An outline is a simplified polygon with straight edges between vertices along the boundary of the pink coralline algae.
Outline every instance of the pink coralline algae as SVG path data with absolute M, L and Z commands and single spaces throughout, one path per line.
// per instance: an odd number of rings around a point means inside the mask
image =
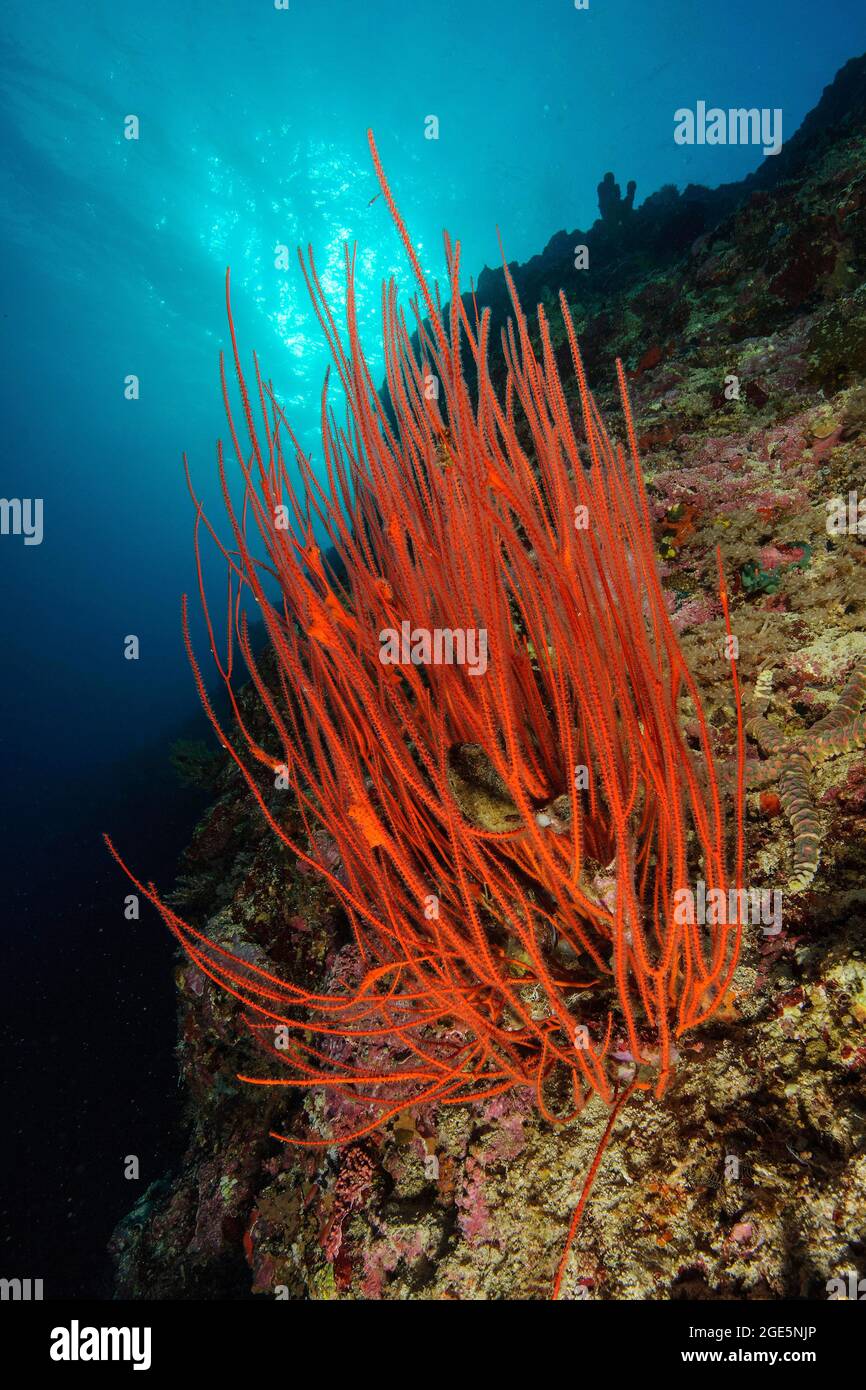
M 459 1212 L 458 1223 L 463 1234 L 470 1245 L 477 1245 L 483 1243 L 497 1243 L 491 1224 L 491 1216 L 485 1192 L 485 1177 L 484 1166 L 478 1157 L 469 1154 L 464 1169 L 462 1189 L 456 1194 L 455 1201 Z
M 317 828 L 312 835 L 313 845 L 318 857 L 318 862 L 341 882 L 346 882 L 346 876 L 339 849 L 334 839 L 325 832 Z M 315 878 L 317 871 L 302 860 L 298 859 L 294 863 L 297 871 L 303 878 Z
M 838 805 L 845 811 L 861 813 L 866 809 L 866 761 L 861 761 L 852 768 L 845 781 L 841 785 L 828 788 L 819 801 L 822 806 Z
M 782 548 L 772 544 L 762 548 L 759 553 L 759 560 L 762 570 L 769 571 L 784 566 L 789 566 L 802 560 L 806 552 L 804 546 L 789 546 Z
M 690 628 L 711 621 L 721 613 L 721 606 L 714 597 L 703 597 L 688 600 L 677 607 L 677 595 L 666 590 L 665 595 L 671 613 L 672 625 L 678 635 Z
M 402 1261 L 411 1266 L 426 1253 L 427 1243 L 424 1231 L 418 1227 L 407 1233 L 398 1233 L 388 1238 L 375 1241 L 364 1254 L 364 1272 L 361 1282 L 361 1292 L 366 1299 L 382 1299 L 389 1274 L 392 1275 Z
M 486 1139 L 478 1158 L 482 1166 L 486 1168 L 510 1162 L 517 1158 L 526 1146 L 525 1124 L 531 1113 L 533 1101 L 532 1093 L 528 1089 L 503 1094 L 486 1101 L 481 1108 L 481 1119 L 483 1124 L 490 1124 L 494 1130 Z
M 525 1148 L 526 1140 L 524 1128 L 525 1120 L 523 1116 L 511 1115 L 500 1120 L 496 1130 L 485 1145 L 485 1159 L 488 1164 L 513 1162 Z
M 216 1161 L 204 1162 L 199 1169 L 197 1202 L 194 1233 L 189 1247 L 191 1251 L 206 1256 L 219 1255 L 240 1240 L 244 1229 L 243 1215 L 250 1190 L 250 1175 L 255 1163 L 255 1154 L 241 1152 L 232 1167 L 224 1168 Z

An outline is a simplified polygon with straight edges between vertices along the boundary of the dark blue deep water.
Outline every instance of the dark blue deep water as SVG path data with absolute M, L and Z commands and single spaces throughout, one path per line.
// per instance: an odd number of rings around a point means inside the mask
M 442 274 L 441 228 L 461 235 L 466 278 L 497 262 L 497 225 L 511 259 L 530 258 L 561 228 L 587 227 L 596 217 L 596 185 L 606 169 L 637 180 L 637 202 L 664 184 L 740 180 L 763 158 L 756 147 L 677 146 L 672 113 L 697 101 L 783 110 L 787 139 L 841 65 L 866 46 L 862 0 L 734 0 L 711 6 L 688 0 L 593 0 L 584 12 L 565 0 L 293 0 L 285 11 L 264 0 L 151 0 L 144 4 L 43 2 L 8 6 L 0 42 L 3 261 L 0 495 L 43 500 L 42 544 L 0 535 L 0 738 L 3 790 L 0 1054 L 4 1074 L 0 1276 L 44 1278 L 48 1295 L 107 1292 L 107 1235 L 136 1196 L 122 1177 L 123 1155 L 138 1153 L 147 1182 L 170 1162 L 178 1130 L 171 947 L 154 919 L 124 922 L 122 883 L 99 842 L 106 828 L 140 870 L 167 885 L 203 800 L 180 787 L 167 763 L 168 744 L 196 724 L 196 701 L 179 634 L 179 595 L 192 585 L 192 512 L 179 461 L 185 448 L 205 502 L 218 512 L 213 443 L 222 426 L 216 355 L 224 342 L 223 275 L 230 263 L 241 343 L 258 351 L 317 462 L 316 422 L 325 357 L 299 272 L 274 269 L 274 246 L 311 243 L 339 311 L 343 240 L 359 241 L 359 289 L 374 364 L 380 278 L 393 272 L 408 289 L 407 271 L 370 167 L 364 131 L 371 125 L 425 268 Z M 139 636 L 140 660 L 123 659 L 126 635 Z M 127 375 L 139 377 L 140 399 L 123 398 Z M 439 117 L 439 140 L 423 138 L 428 116 Z M 139 139 L 123 138 L 128 116 L 139 118 Z

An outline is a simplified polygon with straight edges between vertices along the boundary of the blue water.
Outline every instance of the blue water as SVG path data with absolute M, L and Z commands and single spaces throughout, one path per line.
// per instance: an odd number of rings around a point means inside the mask
M 0 494 L 44 499 L 44 543 L 0 536 L 2 679 L 0 709 L 5 798 L 3 938 L 14 946 L 12 994 L 21 1011 L 9 1025 L 15 1072 L 32 1105 L 16 1126 L 19 1170 L 43 1156 L 37 1184 L 59 1167 L 35 1248 L 43 1249 L 67 1202 L 78 1239 L 98 1250 L 127 1193 L 95 1202 L 107 1138 L 120 1155 L 130 1151 L 132 1126 L 158 1172 L 172 1084 L 170 950 L 151 924 L 118 938 L 118 885 L 96 838 L 101 827 L 127 832 L 123 847 L 148 872 L 168 873 L 197 806 L 174 789 L 159 751 L 196 709 L 178 624 L 179 594 L 192 586 L 191 508 L 179 465 L 186 448 L 203 498 L 218 513 L 213 443 L 222 426 L 216 355 L 224 344 L 223 275 L 231 263 L 238 330 L 245 350 L 257 349 L 314 460 L 324 353 L 299 271 L 274 269 L 274 246 L 312 243 L 336 309 L 342 308 L 342 242 L 357 238 L 359 288 L 367 346 L 376 365 L 380 278 L 410 281 L 370 167 L 364 131 L 371 125 L 425 269 L 442 274 L 441 227 L 461 236 L 466 276 L 498 262 L 497 225 L 511 259 L 535 255 L 558 229 L 586 228 L 596 217 L 596 186 L 606 168 L 638 183 L 637 202 L 665 183 L 729 182 L 759 165 L 754 147 L 676 146 L 672 113 L 701 99 L 712 105 L 782 108 L 787 138 L 844 61 L 866 47 L 866 25 L 860 0 L 735 0 L 713 7 L 686 1 L 593 0 L 583 13 L 568 0 L 293 0 L 285 13 L 260 0 L 49 3 L 10 13 L 0 48 L 4 347 Z M 77 1110 L 64 1131 L 79 1157 L 44 1158 L 52 1116 L 68 1102 L 70 1073 Z M 122 659 L 126 634 L 140 637 L 141 660 Z M 140 400 L 124 400 L 124 377 L 139 375 Z M 124 118 L 139 116 L 140 139 L 124 140 Z M 439 140 L 423 138 L 428 115 L 440 119 Z

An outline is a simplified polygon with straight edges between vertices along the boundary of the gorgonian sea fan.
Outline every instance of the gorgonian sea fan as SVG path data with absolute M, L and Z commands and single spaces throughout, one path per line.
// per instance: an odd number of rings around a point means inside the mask
M 359 339 L 352 253 L 346 248 L 346 326 L 341 333 L 323 292 L 311 250 L 301 268 L 346 396 L 346 422 L 339 426 L 323 386 L 321 416 L 326 482 L 316 477 L 257 362 L 252 394 L 243 375 L 229 303 L 231 347 L 244 420 L 239 430 L 221 362 L 231 452 L 243 479 L 243 506 L 233 505 L 222 445 L 217 456 L 232 540 L 222 543 L 198 506 L 196 546 L 202 523 L 223 551 L 229 570 L 227 657 L 219 662 L 238 726 L 232 738 L 219 724 L 184 627 L 198 690 L 208 714 L 277 839 L 330 883 L 352 933 L 354 969 L 316 991 L 245 961 L 185 922 L 140 883 L 195 965 L 247 1007 L 249 1024 L 273 1060 L 259 1085 L 332 1088 L 359 1101 L 357 1138 L 413 1103 L 460 1104 L 530 1085 L 549 1120 L 566 1121 L 595 1093 L 612 1103 L 623 1050 L 644 1067 L 633 1084 L 666 1088 L 674 1038 L 712 1015 L 728 989 L 740 947 L 741 920 L 708 925 L 678 920 L 674 895 L 699 877 L 727 894 L 726 838 L 733 840 L 733 887 L 742 885 L 742 721 L 734 662 L 740 768 L 730 835 L 702 703 L 670 622 L 656 567 L 651 524 L 621 363 L 617 363 L 626 443 L 611 440 L 587 384 L 566 297 L 559 300 L 579 409 L 569 409 L 544 308 L 538 307 L 536 347 L 506 267 L 514 314 L 502 336 L 504 386 L 496 389 L 488 368 L 490 311 L 467 310 L 459 292 L 460 246 L 445 239 L 451 308 L 427 285 L 369 136 L 376 173 L 418 283 L 414 345 L 392 281 L 381 292 L 388 407 L 376 390 Z M 487 665 L 383 663 L 381 637 L 407 624 L 413 633 L 486 633 Z M 232 652 L 238 646 L 271 728 L 267 740 L 255 738 L 232 688 Z M 268 630 L 270 657 L 254 658 L 244 608 L 251 597 Z M 690 697 L 701 751 L 687 747 L 679 708 Z M 328 1145 L 333 1138 L 277 1135 L 287 1142 Z M 218 644 L 200 583 L 213 651 Z M 342 564 L 329 565 L 325 537 Z

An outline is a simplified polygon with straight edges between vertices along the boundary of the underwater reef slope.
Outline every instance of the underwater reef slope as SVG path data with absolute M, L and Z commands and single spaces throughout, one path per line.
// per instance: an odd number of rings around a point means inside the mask
M 734 716 L 714 555 L 723 548 L 748 719 L 747 884 L 781 892 L 781 911 L 748 928 L 724 1008 L 679 1043 L 679 1061 L 664 1097 L 636 1094 L 618 1118 L 565 1273 L 563 1297 L 619 1299 L 827 1297 L 830 1279 L 866 1276 L 866 758 L 862 713 L 866 658 L 866 58 L 848 63 L 787 147 L 742 184 L 717 190 L 662 191 L 628 216 L 553 240 L 540 258 L 510 268 L 525 309 L 566 292 L 601 407 L 612 419 L 614 357 L 626 363 L 666 602 L 713 729 L 724 739 Z M 597 1097 L 566 1127 L 545 1122 L 530 1090 L 512 1090 L 466 1107 L 422 1104 L 354 1143 L 311 1150 L 278 1146 L 267 1130 L 326 1137 L 350 1132 L 353 1117 L 333 1093 L 278 1094 L 238 1083 L 237 1072 L 255 1070 L 257 1053 L 238 1048 L 238 1006 L 184 958 L 178 964 L 180 1075 L 187 1101 L 188 1146 L 182 1167 L 149 1188 L 113 1236 L 119 1296 L 142 1298 L 548 1298 L 571 1215 L 610 1111 Z M 314 989 L 334 984 L 345 965 L 345 925 L 331 890 L 273 839 L 234 764 L 208 766 L 215 798 L 184 859 L 172 906 L 233 954 Z M 504 276 L 491 270 L 478 278 L 478 304 L 504 317 Z M 248 687 L 240 697 L 244 720 L 254 733 L 268 727 L 256 694 Z M 574 272 L 574 241 L 590 245 L 591 274 Z M 569 349 L 551 317 L 554 351 L 564 367 Z

